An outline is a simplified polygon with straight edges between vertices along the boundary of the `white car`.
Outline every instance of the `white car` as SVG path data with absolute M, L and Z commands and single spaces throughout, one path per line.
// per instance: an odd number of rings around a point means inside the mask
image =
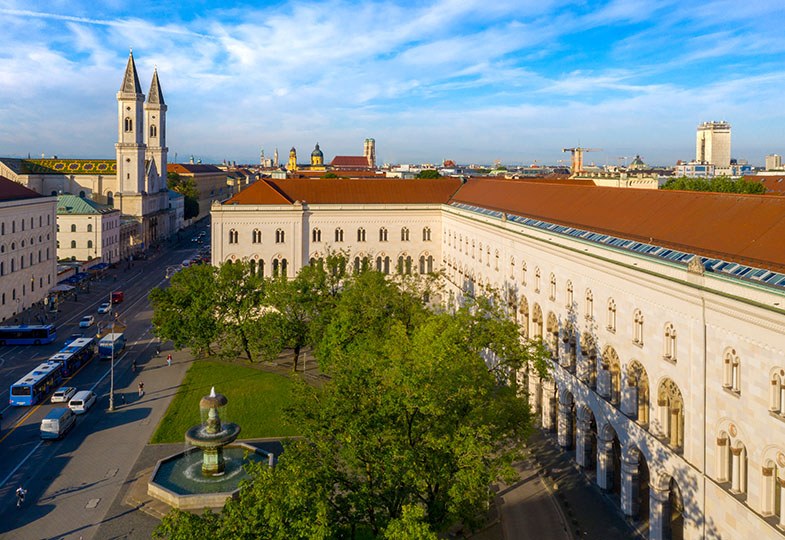
M 97 310 L 99 314 L 105 314 L 110 312 L 111 310 L 111 304 L 107 302 L 101 304 Z
M 73 387 L 61 387 L 52 395 L 51 399 L 51 403 L 65 403 L 69 401 L 73 396 L 76 393 L 77 389 Z
M 96 401 L 96 394 L 91 391 L 79 391 L 68 403 L 68 407 L 72 410 L 74 414 L 84 414 L 89 410 Z
M 82 318 L 79 323 L 79 327 L 82 328 L 86 328 L 90 327 L 93 323 L 95 318 L 91 315 L 87 315 Z

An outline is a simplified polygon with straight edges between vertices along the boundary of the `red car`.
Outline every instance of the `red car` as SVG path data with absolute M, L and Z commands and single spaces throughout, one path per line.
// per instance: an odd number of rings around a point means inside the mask
M 112 304 L 117 304 L 123 301 L 124 295 L 125 294 L 121 291 L 116 291 L 111 293 L 111 300 Z

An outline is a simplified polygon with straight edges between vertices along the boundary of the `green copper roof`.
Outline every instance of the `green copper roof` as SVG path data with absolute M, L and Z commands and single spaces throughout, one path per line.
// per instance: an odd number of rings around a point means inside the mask
M 21 174 L 116 174 L 116 160 L 70 159 L 23 159 L 21 162 Z
M 84 197 L 72 195 L 58 195 L 57 212 L 58 215 L 93 215 L 110 213 L 116 210 L 113 207 L 93 201 Z

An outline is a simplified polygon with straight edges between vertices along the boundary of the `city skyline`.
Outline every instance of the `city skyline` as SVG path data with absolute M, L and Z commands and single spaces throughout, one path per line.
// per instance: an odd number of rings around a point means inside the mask
M 276 2 L 262 8 L 230 3 L 182 2 L 175 6 L 134 8 L 128 2 L 72 3 L 17 2 L 0 0 L 0 20 L 7 32 L 0 49 L 0 154 L 13 156 L 110 157 L 114 154 L 116 100 L 129 47 L 133 46 L 142 86 L 148 85 L 156 64 L 169 109 L 169 154 L 182 162 L 192 154 L 207 162 L 257 162 L 261 147 L 270 158 L 276 146 L 283 157 L 293 145 L 303 157 L 319 142 L 328 161 L 335 155 L 360 155 L 363 138 L 377 139 L 378 163 L 453 160 L 460 162 L 552 163 L 565 158 L 560 149 L 577 145 L 604 148 L 586 159 L 600 164 L 640 153 L 648 164 L 669 165 L 694 158 L 695 127 L 703 121 L 724 120 L 733 125 L 732 156 L 762 166 L 766 155 L 785 151 L 782 102 L 777 90 L 785 80 L 785 39 L 780 35 L 785 6 L 775 2 L 737 3 L 712 1 L 693 8 L 676 2 L 615 1 L 592 4 L 499 2 L 491 6 L 467 0 L 428 3 Z

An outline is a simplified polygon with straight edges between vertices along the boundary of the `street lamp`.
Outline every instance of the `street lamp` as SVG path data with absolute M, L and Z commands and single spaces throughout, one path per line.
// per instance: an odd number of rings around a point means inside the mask
M 113 340 L 111 347 L 110 372 L 110 382 L 109 411 L 112 412 L 115 410 L 114 407 L 114 359 L 115 345 Z M 114 338 L 114 333 L 115 327 L 116 317 L 111 320 L 111 328 L 112 338 Z M 112 312 L 111 312 L 113 293 L 116 291 L 111 291 L 109 296 L 110 310 L 110 317 Z

